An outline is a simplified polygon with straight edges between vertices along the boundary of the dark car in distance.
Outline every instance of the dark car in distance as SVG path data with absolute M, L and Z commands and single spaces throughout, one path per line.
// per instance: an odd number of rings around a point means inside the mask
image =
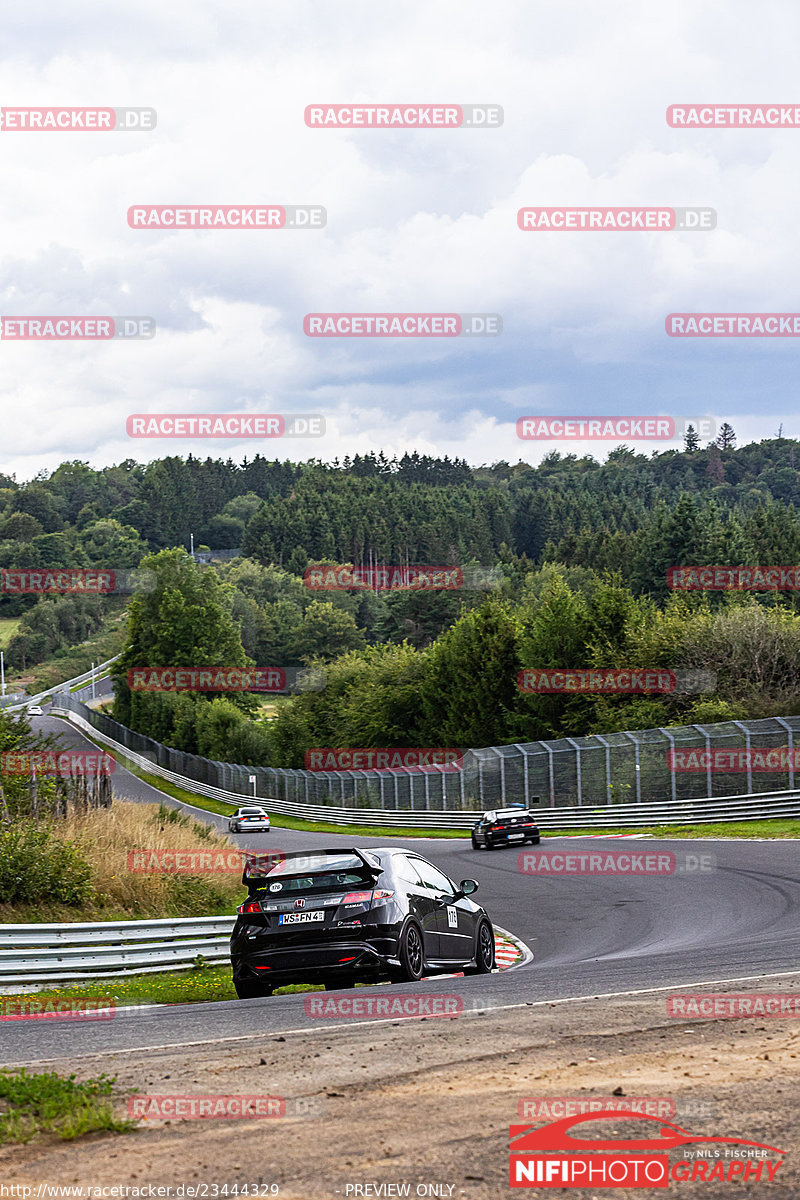
M 486 974 L 494 969 L 494 931 L 486 910 L 468 898 L 478 889 L 477 881 L 465 879 L 457 886 L 442 871 L 416 853 L 392 848 L 363 850 L 347 848 L 283 854 L 278 861 L 248 862 L 242 877 L 249 896 L 240 907 L 231 938 L 232 979 L 239 998 L 268 996 L 278 987 L 293 983 L 322 983 L 328 988 L 353 987 L 356 982 L 415 981 L 428 973 L 462 971 L 468 974 Z
M 490 851 L 497 846 L 529 843 L 540 844 L 540 832 L 531 812 L 521 807 L 517 806 L 503 809 L 486 811 L 472 829 L 471 840 L 473 851 L 483 847 Z

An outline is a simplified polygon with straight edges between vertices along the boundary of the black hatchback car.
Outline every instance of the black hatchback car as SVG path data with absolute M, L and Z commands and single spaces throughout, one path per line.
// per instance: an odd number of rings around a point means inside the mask
M 358 982 L 419 980 L 426 973 L 461 971 L 478 975 L 494 970 L 494 931 L 486 911 L 469 898 L 479 888 L 476 880 L 462 880 L 458 887 L 442 871 L 416 853 L 390 849 L 330 849 L 287 854 L 276 861 L 247 863 L 243 876 L 249 895 L 240 907 L 231 938 L 232 979 L 239 998 L 269 996 L 275 988 L 292 983 L 324 983 L 327 988 L 353 987 Z
M 473 827 L 471 836 L 472 848 L 477 851 L 482 845 L 489 851 L 500 845 L 523 844 L 527 842 L 534 844 L 540 844 L 540 832 L 530 812 L 522 807 L 487 811 Z

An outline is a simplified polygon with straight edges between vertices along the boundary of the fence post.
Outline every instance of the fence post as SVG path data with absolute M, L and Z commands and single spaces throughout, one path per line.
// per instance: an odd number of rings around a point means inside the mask
M 626 732 L 626 737 L 630 738 L 634 743 L 635 747 L 635 769 L 636 791 L 636 800 L 637 804 L 641 804 L 640 762 L 640 757 L 639 742 L 632 733 Z
M 739 721 L 737 720 L 731 722 L 744 732 L 745 736 L 745 745 L 747 756 L 747 780 L 748 794 L 752 794 L 753 790 L 752 783 L 752 765 L 750 755 L 750 730 Z
M 787 731 L 788 737 L 788 742 L 787 747 L 789 751 L 789 783 L 790 789 L 794 789 L 794 770 L 793 747 L 793 730 L 783 718 L 773 718 Z
M 554 770 L 554 765 L 553 750 L 551 746 L 546 743 L 539 742 L 540 745 L 544 745 L 548 755 L 549 790 L 550 794 L 550 807 L 554 809 L 555 805 Z
M 670 765 L 671 787 L 671 798 L 674 803 L 677 799 L 676 784 L 676 772 L 674 755 L 675 743 L 674 736 L 665 728 L 659 727 L 659 732 L 663 734 L 667 738 L 670 745 L 669 759 Z
M 527 754 L 522 744 L 514 744 L 514 748 L 521 754 L 523 762 L 523 791 L 526 809 L 531 805 L 529 801 L 530 793 Z
M 708 732 L 698 724 L 691 726 L 699 731 L 704 738 L 706 746 L 707 768 L 706 772 L 707 782 L 707 790 L 709 799 L 713 795 L 711 764 L 711 747 L 710 736 Z
M 607 799 L 607 806 L 613 804 L 613 794 L 611 781 L 610 764 L 610 748 L 609 744 L 603 736 L 595 734 L 594 737 L 604 746 L 605 750 L 606 777 Z
M 578 743 L 572 737 L 568 737 L 564 739 L 574 747 L 576 754 L 575 761 L 576 771 L 577 794 L 578 806 L 582 806 L 582 785 L 581 762 L 581 749 Z

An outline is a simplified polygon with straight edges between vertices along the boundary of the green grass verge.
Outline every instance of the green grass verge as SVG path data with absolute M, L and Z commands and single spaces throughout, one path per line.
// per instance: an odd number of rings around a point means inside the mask
M 184 972 L 177 971 L 126 976 L 94 980 L 62 987 L 46 986 L 34 993 L 30 992 L 0 996 L 0 1011 L 14 1012 L 33 1003 L 45 1005 L 49 1002 L 59 1002 L 91 1000 L 112 1000 L 117 1007 L 141 1004 L 175 1004 L 226 1001 L 237 998 L 233 985 L 230 964 L 200 966 Z M 280 994 L 295 992 L 320 990 L 319 986 L 297 984 L 277 989 Z
M 0 1097 L 7 1109 L 0 1114 L 0 1143 L 27 1143 L 41 1133 L 53 1134 L 64 1140 L 71 1140 L 92 1132 L 127 1132 L 135 1127 L 135 1122 L 115 1117 L 113 1110 L 112 1089 L 115 1078 L 104 1075 L 78 1083 L 73 1075 L 66 1077 L 53 1073 L 30 1074 L 24 1069 L 0 1072 Z
M 772 838 L 777 839 L 800 838 L 800 818 L 777 818 L 751 821 L 716 822 L 707 824 L 677 825 L 657 825 L 646 827 L 629 827 L 621 826 L 608 830 L 598 830 L 589 828 L 554 831 L 547 831 L 543 836 L 583 836 L 621 833 L 644 834 L 654 838 L 668 838 L 697 839 L 722 837 L 735 839 L 744 838 Z

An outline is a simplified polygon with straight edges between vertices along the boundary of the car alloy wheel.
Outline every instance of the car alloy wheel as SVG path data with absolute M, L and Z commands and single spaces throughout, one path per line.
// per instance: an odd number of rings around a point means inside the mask
M 493 970 L 495 961 L 494 936 L 490 925 L 486 920 L 482 920 L 479 926 L 477 936 L 476 965 L 465 970 L 465 974 L 487 974 Z
M 399 955 L 402 971 L 397 975 L 398 981 L 417 981 L 422 977 L 424 966 L 422 938 L 419 928 L 414 922 L 409 922 L 401 933 Z

